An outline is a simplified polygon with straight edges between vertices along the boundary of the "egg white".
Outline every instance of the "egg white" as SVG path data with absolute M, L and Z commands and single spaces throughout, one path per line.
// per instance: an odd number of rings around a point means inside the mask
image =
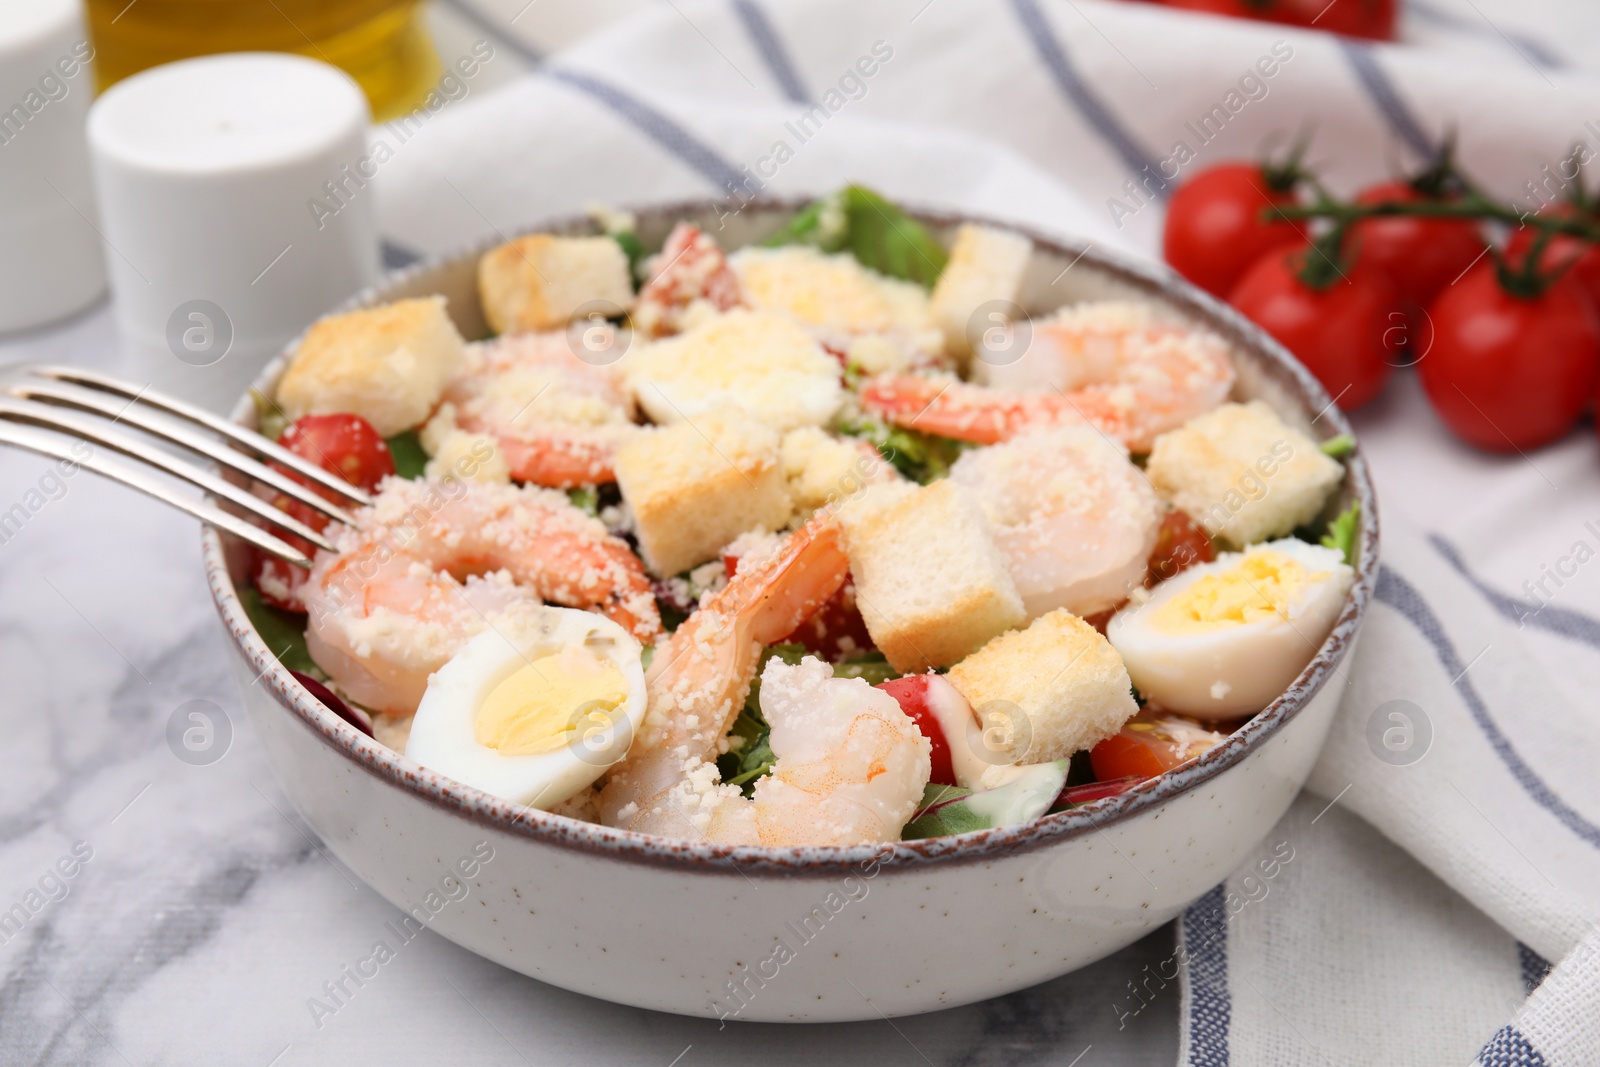
M 1173 633 L 1152 625 L 1155 614 L 1205 576 L 1219 574 L 1237 566 L 1246 553 L 1225 553 L 1210 563 L 1198 565 L 1157 586 L 1144 602 L 1131 604 L 1116 614 L 1107 627 L 1107 638 L 1121 655 L 1135 687 L 1153 707 L 1209 719 L 1232 719 L 1256 713 L 1281 694 L 1308 664 L 1333 627 L 1355 576 L 1340 552 L 1290 537 L 1253 547 L 1272 550 L 1298 561 L 1314 578 L 1288 608 L 1287 617 L 1220 626 L 1200 633 Z
M 547 606 L 533 613 L 528 621 L 513 620 L 476 636 L 431 677 L 415 716 L 405 750 L 406 756 L 427 768 L 504 799 L 544 810 L 563 802 L 593 783 L 607 768 L 625 755 L 647 709 L 640 643 L 617 624 L 592 612 Z M 627 697 L 612 714 L 612 725 L 551 751 L 510 757 L 476 741 L 475 716 L 495 687 L 527 663 L 575 644 L 583 644 L 598 657 L 614 665 L 624 679 Z

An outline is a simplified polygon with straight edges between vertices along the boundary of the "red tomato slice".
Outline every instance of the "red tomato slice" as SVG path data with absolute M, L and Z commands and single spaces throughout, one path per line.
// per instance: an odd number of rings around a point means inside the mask
M 1225 734 L 1208 730 L 1189 719 L 1163 713 L 1142 712 L 1126 723 L 1119 733 L 1097 744 L 1090 752 L 1090 759 L 1096 778 L 1103 782 L 1132 776 L 1141 779 L 1153 777 L 1184 763 L 1225 739 Z
M 295 454 L 365 490 L 374 490 L 383 479 L 396 471 L 386 442 L 366 420 L 354 414 L 307 415 L 288 426 L 278 442 Z M 285 611 L 304 612 L 301 590 L 307 576 L 306 570 L 259 551 L 252 572 L 257 588 L 266 602 Z M 306 505 L 280 493 L 274 496 L 273 505 L 320 532 L 332 521 Z M 307 479 L 276 463 L 272 467 L 330 499 L 337 499 L 336 494 L 313 486 Z M 278 535 L 308 555 L 314 551 L 311 543 L 282 532 Z
M 932 772 L 930 778 L 931 784 L 957 785 L 953 769 L 950 746 L 929 695 L 929 688 L 938 675 L 913 675 L 885 682 L 876 687 L 892 695 L 930 742 Z

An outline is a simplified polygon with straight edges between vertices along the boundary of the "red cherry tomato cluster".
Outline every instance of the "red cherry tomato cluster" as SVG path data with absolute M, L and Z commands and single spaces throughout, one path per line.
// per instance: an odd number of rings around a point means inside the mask
M 1348 202 L 1336 201 L 1292 160 L 1285 166 L 1226 163 L 1198 173 L 1175 192 L 1163 234 L 1166 259 L 1186 279 L 1233 304 L 1297 356 L 1345 410 L 1358 408 L 1378 397 L 1397 367 L 1414 363 L 1434 411 L 1457 436 L 1482 449 L 1510 452 L 1541 446 L 1564 436 L 1594 400 L 1600 360 L 1600 205 L 1586 199 L 1548 208 L 1531 224 L 1516 209 L 1490 201 L 1457 171 L 1447 148 L 1426 171 L 1409 180 L 1379 182 Z M 1491 245 L 1487 222 L 1511 229 L 1502 249 Z M 1272 210 L 1285 208 L 1300 217 L 1285 219 Z M 1554 233 L 1552 223 L 1574 231 Z
M 1152 0 L 1162 6 L 1323 30 L 1350 36 L 1379 40 L 1394 40 L 1398 11 L 1398 0 L 1345 0 L 1339 3 L 1330 3 L 1325 0 Z
M 387 443 L 365 419 L 353 414 L 307 415 L 287 426 L 278 443 L 293 453 L 363 489 L 373 491 L 384 478 L 396 472 Z M 302 612 L 306 611 L 300 593 L 308 572 L 275 557 L 260 554 L 254 571 L 255 585 L 267 602 L 283 610 Z M 304 504 L 279 493 L 273 500 L 274 506 L 320 532 L 331 520 Z M 274 469 L 334 500 L 334 493 L 313 486 L 307 479 L 275 463 Z M 309 555 L 314 546 L 292 535 L 280 533 L 282 538 Z

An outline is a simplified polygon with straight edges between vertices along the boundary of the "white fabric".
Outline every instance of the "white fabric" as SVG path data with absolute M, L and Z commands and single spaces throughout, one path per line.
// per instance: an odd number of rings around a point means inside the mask
M 601 201 L 620 204 L 725 194 L 785 141 L 794 156 L 749 189 L 814 194 L 857 179 L 896 197 L 1014 219 L 1155 258 L 1161 223 L 1159 184 L 1145 170 L 1184 141 L 1197 153 L 1184 175 L 1315 122 L 1314 160 L 1335 188 L 1348 190 L 1407 165 L 1454 124 L 1466 167 L 1496 193 L 1537 205 L 1529 187 L 1579 139 L 1600 150 L 1600 45 L 1592 9 L 1554 8 L 1569 31 L 1540 36 L 1529 5 L 1429 0 L 1410 5 L 1401 47 L 1366 47 L 1316 33 L 1086 0 L 1032 0 L 982 5 L 945 0 L 865 5 L 849 0 L 609 5 L 604 14 L 510 0 L 450 0 L 466 26 L 510 24 L 503 42 L 532 44 L 523 62 L 573 40 L 533 76 L 453 105 L 395 153 L 378 185 L 385 233 L 421 253 Z M 1181 926 L 1185 1064 L 1466 1062 L 1600 1064 L 1596 921 L 1600 913 L 1600 776 L 1593 771 L 1600 726 L 1600 567 L 1585 566 L 1600 547 L 1600 473 L 1591 427 L 1531 457 L 1485 457 L 1453 442 L 1428 412 L 1413 375 L 1400 374 L 1386 397 L 1355 418 L 1383 503 L 1386 574 L 1357 656 L 1341 672 L 1348 691 L 1310 788 L 1272 838 L 1296 850 L 1268 882 L 1248 866 L 1189 912 Z M 1431 726 L 1431 747 L 1413 764 L 1384 762 L 1382 736 L 1405 741 L 1395 709 Z M 844 90 L 804 144 L 786 128 L 831 88 Z M 1188 127 L 1215 105 L 1235 108 L 1219 137 L 1204 145 Z M 1278 63 L 1253 100 L 1227 98 L 1264 55 Z M 893 54 L 857 86 L 849 72 L 881 41 Z M 1519 627 L 1507 594 L 1549 603 Z M 1541 958 L 1565 962 L 1523 1003 L 1544 968 Z M 595 32 L 608 16 L 634 16 Z

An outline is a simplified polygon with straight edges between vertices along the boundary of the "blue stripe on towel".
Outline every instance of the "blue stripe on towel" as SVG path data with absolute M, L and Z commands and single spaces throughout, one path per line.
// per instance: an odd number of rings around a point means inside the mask
M 1565 69 L 1566 63 L 1556 52 L 1542 42 L 1526 34 L 1507 30 L 1483 20 L 1469 18 L 1418 0 L 1407 0 L 1407 14 L 1411 15 L 1458 32 L 1495 43 L 1508 44 L 1523 57 L 1538 67 L 1551 70 Z
M 488 36 L 494 44 L 504 45 L 531 66 L 538 67 L 544 63 L 546 57 L 530 45 L 516 37 L 509 24 L 489 19 L 465 0 L 441 0 L 445 4 Z
M 1371 46 L 1343 36 L 1336 36 L 1339 47 L 1358 78 L 1394 133 L 1420 157 L 1432 158 L 1437 150 L 1394 84 L 1379 64 Z
M 733 0 L 733 7 L 771 75 L 789 101 L 801 104 L 809 103 L 811 98 L 785 45 L 764 9 L 754 0 Z
M 1557 818 L 1563 825 L 1595 847 L 1600 848 L 1600 829 L 1558 797 L 1524 760 L 1494 722 L 1470 677 L 1465 674 L 1466 667 L 1433 611 L 1413 586 L 1389 566 L 1380 568 L 1376 591 L 1377 598 L 1405 615 L 1430 643 L 1447 674 L 1458 680 L 1455 684 L 1475 721 L 1501 760 L 1530 798 Z
M 1170 196 L 1170 183 L 1163 178 L 1156 160 L 1150 156 L 1084 81 L 1049 25 L 1036 0 L 1012 0 L 1013 9 L 1042 61 L 1064 96 L 1136 174 L 1147 174 L 1158 196 L 1165 200 Z
M 1226 883 L 1214 887 L 1183 913 L 1183 943 L 1190 994 L 1188 1028 L 1189 1061 L 1186 1067 L 1226 1067 L 1229 1062 L 1229 1039 L 1231 1016 L 1231 1000 L 1228 984 Z
M 1509 1024 L 1500 1029 L 1481 1050 L 1475 1062 L 1486 1067 L 1546 1067 L 1547 1062 L 1525 1035 Z
M 1428 539 L 1433 548 L 1494 607 L 1499 614 L 1520 626 L 1531 625 L 1547 631 L 1600 649 L 1600 620 L 1574 610 L 1529 602 L 1505 594 L 1487 585 L 1469 570 L 1461 553 L 1454 545 L 1438 534 L 1429 534 Z
M 602 103 L 670 153 L 724 191 L 731 191 L 742 186 L 747 179 L 735 166 L 673 119 L 634 96 L 590 75 L 569 70 L 548 70 L 549 76 L 585 93 Z
M 383 268 L 390 270 L 402 268 L 416 262 L 422 258 L 420 254 L 387 238 L 383 238 L 380 245 Z
M 1529 995 L 1541 984 L 1552 968 L 1551 963 L 1519 940 L 1516 944 L 1521 975 L 1525 993 Z

